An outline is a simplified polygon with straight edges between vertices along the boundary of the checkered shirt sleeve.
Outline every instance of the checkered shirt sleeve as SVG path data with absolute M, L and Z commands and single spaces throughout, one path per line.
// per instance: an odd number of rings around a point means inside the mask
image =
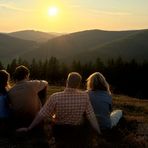
M 45 104 L 41 109 L 39 112 L 39 115 L 44 117 L 49 116 L 50 116 L 50 117 L 54 115 L 55 108 L 56 106 L 56 102 L 53 96 L 54 95 L 50 96 Z

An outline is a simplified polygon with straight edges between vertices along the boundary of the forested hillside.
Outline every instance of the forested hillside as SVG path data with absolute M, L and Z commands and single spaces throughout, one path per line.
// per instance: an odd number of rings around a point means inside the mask
M 148 30 L 143 30 L 121 31 L 114 31 L 92 30 L 84 30 L 86 31 L 77 32 L 59 36 L 54 37 L 46 33 L 35 31 L 23 31 L 15 32 L 9 35 L 17 36 L 20 38 L 12 37 L 5 34 L 0 34 L 0 40 L 1 60 L 6 61 L 13 59 L 12 58 L 16 58 L 20 57 L 25 60 L 30 61 L 34 58 L 37 60 L 44 60 L 53 56 L 57 58 L 61 61 L 65 63 L 70 63 L 74 60 L 79 60 L 84 63 L 91 61 L 95 61 L 98 57 L 104 61 L 110 58 L 116 59 L 120 57 L 125 61 L 129 61 L 133 59 L 139 62 L 143 61 L 148 59 L 148 44 L 147 40 L 148 36 Z M 40 43 L 34 42 L 41 39 L 45 43 Z M 18 38 L 28 39 L 28 40 L 22 40 Z M 28 41 L 31 39 L 36 40 L 34 41 Z M 49 39 L 47 42 L 47 38 Z
M 134 34 L 138 32 L 141 32 L 141 30 L 137 31 L 111 31 L 93 30 L 89 30 L 85 31 L 77 32 L 61 36 L 50 40 L 44 44 L 43 44 L 38 48 L 27 53 L 23 55 L 29 59 L 35 58 L 38 59 L 43 59 L 48 58 L 52 56 L 56 57 L 66 62 L 71 62 L 71 60 L 78 59 L 85 62 L 86 59 L 82 57 L 89 53 L 97 47 L 100 47 L 108 43 L 121 39 L 121 40 L 127 37 L 132 34 Z M 91 57 L 95 56 L 92 53 Z M 99 53 L 97 53 L 97 56 L 99 56 Z M 92 59 L 89 60 L 93 60 L 93 57 Z
M 98 56 L 99 57 L 104 61 L 110 58 L 116 59 L 119 57 L 123 57 L 121 58 L 125 60 L 123 61 L 128 61 L 134 59 L 139 62 L 143 61 L 147 61 L 148 57 L 148 30 L 144 30 L 140 32 L 138 32 L 127 37 L 123 39 L 114 40 L 114 41 L 107 43 L 101 46 L 99 46 L 95 48 L 89 52 L 88 52 L 84 54 L 78 55 L 76 56 L 80 59 L 84 58 L 82 59 L 92 60 L 92 56 L 95 60 Z
M 28 51 L 32 50 L 38 46 L 38 44 L 36 42 L 32 41 L 24 40 L 13 37 L 11 37 L 5 34 L 0 33 L 0 57 L 1 61 L 7 62 L 8 63 L 9 61 L 10 63 L 13 58 L 17 58 L 18 57 L 26 52 L 30 52 Z
M 105 63 L 98 58 L 93 62 L 82 63 L 78 60 L 74 60 L 71 64 L 67 64 L 60 62 L 61 61 L 54 57 L 52 57 L 43 61 L 42 61 L 34 59 L 30 62 L 25 61 L 20 58 L 19 59 L 15 59 L 9 64 L 5 67 L 4 68 L 4 63 L 0 62 L 0 69 L 5 69 L 12 75 L 16 67 L 16 66 L 21 65 L 21 64 L 26 66 L 29 67 L 31 73 L 30 74 L 31 79 L 43 79 L 47 80 L 50 84 L 56 84 L 61 85 L 65 84 L 65 80 L 69 72 L 74 71 L 78 72 L 82 75 L 83 79 L 83 85 L 85 85 L 86 81 L 86 80 L 90 74 L 97 71 L 101 72 L 106 78 L 110 85 L 112 92 L 120 94 L 124 94 L 142 99 L 148 99 L 147 87 L 148 79 L 148 62 L 146 62 L 138 63 L 134 60 L 127 62 L 126 62 L 121 58 L 116 59 L 118 60 L 111 59 L 106 61 L 106 63 Z

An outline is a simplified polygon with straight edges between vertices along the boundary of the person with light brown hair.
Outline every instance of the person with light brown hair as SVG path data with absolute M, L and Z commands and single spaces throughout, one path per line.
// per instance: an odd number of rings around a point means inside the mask
M 103 75 L 99 72 L 95 72 L 88 77 L 87 82 L 87 89 L 90 99 L 91 102 L 95 112 L 95 114 L 98 120 L 99 125 L 100 123 L 100 128 L 103 130 L 107 129 L 111 129 L 114 126 L 116 126 L 122 116 L 122 110 L 114 110 L 112 113 L 112 98 L 110 88 L 108 83 Z
M 56 143 L 60 143 L 58 142 L 64 139 L 66 144 L 71 141 L 74 141 L 73 145 L 77 143 L 76 141 L 82 140 L 83 138 L 86 143 L 86 141 L 85 137 L 88 135 L 84 134 L 87 130 L 88 129 L 84 126 L 85 120 L 85 118 L 89 121 L 91 126 L 95 129 L 98 134 L 100 134 L 100 129 L 98 124 L 92 107 L 87 93 L 84 91 L 80 91 L 79 88 L 81 81 L 82 78 L 80 74 L 76 72 L 72 72 L 68 75 L 66 83 L 66 87 L 63 91 L 52 94 L 48 99 L 46 103 L 41 109 L 35 118 L 29 126 L 30 127 L 18 129 L 17 131 L 29 131 L 32 129 L 46 117 L 50 117 L 52 120 L 54 124 L 53 131 L 56 142 Z

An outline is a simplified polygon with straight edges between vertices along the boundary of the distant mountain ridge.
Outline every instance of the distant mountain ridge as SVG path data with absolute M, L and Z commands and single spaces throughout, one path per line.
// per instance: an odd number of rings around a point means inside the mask
M 32 41 L 24 40 L 13 37 L 10 36 L 6 34 L 0 33 L 0 61 L 3 61 L 8 62 L 14 58 L 16 58 L 25 53 L 26 52 L 30 52 L 28 51 L 32 50 L 38 46 L 38 45 L 36 42 Z
M 143 30 L 118 31 L 91 30 L 87 30 L 79 32 L 71 33 L 59 36 L 52 38 L 45 42 L 39 43 L 32 41 L 22 40 L 17 38 L 11 37 L 7 35 L 7 38 L 5 37 L 4 41 L 0 39 L 0 49 L 3 55 L 4 55 L 3 59 L 7 58 L 5 57 L 10 57 L 10 51 L 11 51 L 14 58 L 19 56 L 23 59 L 30 61 L 34 58 L 37 60 L 43 60 L 52 56 L 56 57 L 60 60 L 67 63 L 71 62 L 74 60 L 79 60 L 84 63 L 89 61 L 93 61 L 98 57 L 102 59 L 103 60 L 105 60 L 109 58 L 116 58 L 120 56 L 121 57 L 126 60 L 130 60 L 134 58 L 138 61 L 147 60 L 148 58 L 148 28 Z M 8 39 L 7 40 L 8 37 L 14 40 L 14 46 L 12 43 L 13 42 Z M 7 53 L 3 50 L 2 52 L 1 48 L 3 48 L 7 49 Z M 20 43 L 24 43 L 23 46 L 20 47 Z M 3 45 L 5 41 L 6 43 L 7 41 L 7 45 Z M 12 45 L 10 47 L 9 41 Z M 21 53 L 20 51 L 21 48 Z
M 88 59 L 85 61 L 92 61 L 92 55 L 95 60 L 98 57 L 103 60 L 106 60 L 111 58 L 116 59 L 119 57 L 121 57 L 124 61 L 128 61 L 134 59 L 139 62 L 146 61 L 148 61 L 148 30 L 141 30 L 132 34 L 131 34 L 125 38 L 120 38 L 107 43 L 100 46 L 94 48 L 90 51 L 84 54 L 84 56 L 81 55 L 83 54 L 76 55 L 72 58 L 78 57 L 77 59 L 81 61 L 82 57 L 84 59 Z
M 48 33 L 39 31 L 31 30 L 21 30 L 23 31 L 12 32 L 7 34 L 13 37 L 16 37 L 21 39 L 30 40 L 38 42 L 45 42 L 51 39 L 61 35 L 60 33 Z
M 87 31 L 83 31 L 69 34 L 58 37 L 50 40 L 44 44 L 43 44 L 38 48 L 29 52 L 24 55 L 26 57 L 27 55 L 28 59 L 32 59 L 33 57 L 37 59 L 45 59 L 48 57 L 54 56 L 63 61 L 70 62 L 75 59 L 78 59 L 83 62 L 90 60 L 91 61 L 95 60 L 96 57 L 100 57 L 101 54 L 99 53 L 103 52 L 101 49 L 102 46 L 106 46 L 108 44 L 116 41 L 117 42 L 125 39 L 132 35 L 135 35 L 143 31 L 143 30 L 123 31 L 112 31 L 94 30 L 85 30 Z M 96 48 L 98 49 L 96 54 L 92 51 L 94 51 L 97 49 Z M 110 59 L 112 56 L 112 54 L 110 54 Z M 86 56 L 89 55 L 88 57 Z

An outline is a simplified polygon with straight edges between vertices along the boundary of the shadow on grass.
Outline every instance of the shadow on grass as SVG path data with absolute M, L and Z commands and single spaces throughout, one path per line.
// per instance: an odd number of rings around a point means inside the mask
M 122 118 L 117 126 L 107 131 L 103 131 L 102 133 L 99 137 L 94 134 L 93 135 L 90 140 L 92 142 L 91 146 L 85 146 L 88 148 L 145 148 L 148 146 L 147 141 L 147 135 L 138 134 L 138 128 L 141 123 L 140 124 L 137 120 L 131 119 Z M 43 136 L 39 133 L 18 133 L 8 136 L 0 136 L 0 148 L 48 148 L 55 148 L 55 143 L 53 139 L 51 141 L 51 137 L 50 136 L 50 141 L 48 135 L 47 138 Z M 66 148 L 77 148 L 77 146 L 72 145 L 68 147 Z M 53 143 L 50 142 L 53 140 Z M 48 143 L 47 141 L 48 138 Z
M 120 122 L 117 126 L 113 128 L 109 131 L 103 131 L 101 136 L 99 137 L 94 137 L 94 140 L 96 144 L 95 143 L 94 148 L 96 147 L 97 148 L 101 147 L 106 148 L 146 148 L 148 145 L 146 144 L 148 144 L 145 137 L 142 135 L 138 135 L 137 132 L 138 127 L 139 123 L 135 120 L 127 120 L 124 118 L 122 118 Z

